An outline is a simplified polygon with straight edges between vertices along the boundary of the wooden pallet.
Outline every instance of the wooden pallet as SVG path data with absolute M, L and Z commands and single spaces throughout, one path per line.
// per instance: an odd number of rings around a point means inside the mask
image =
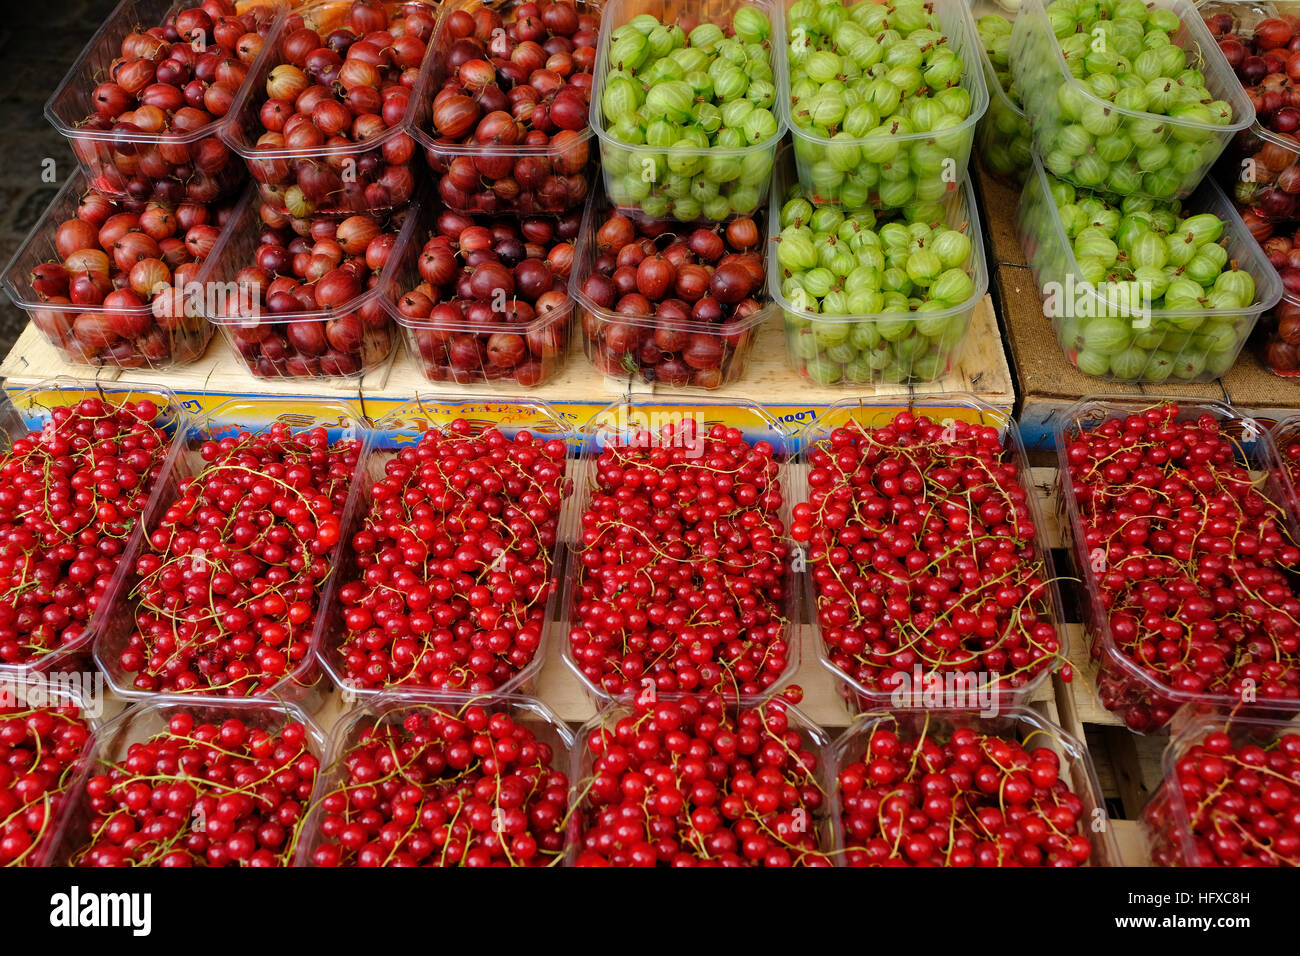
M 377 417 L 420 393 L 430 395 L 472 395 L 487 398 L 525 391 L 495 386 L 459 386 L 427 382 L 403 346 L 387 365 L 357 380 L 287 380 L 254 378 L 218 333 L 201 359 L 187 366 L 165 371 L 89 367 L 67 363 L 30 322 L 0 366 L 5 389 L 19 389 L 56 376 L 108 381 L 119 379 L 165 386 L 174 390 L 193 412 L 208 410 L 233 396 L 291 409 L 295 400 L 323 397 L 350 402 L 357 413 Z M 745 372 L 737 382 L 710 392 L 691 392 L 719 403 L 757 402 L 781 422 L 795 428 L 829 405 L 849 397 L 891 397 L 922 393 L 969 392 L 994 407 L 1010 412 L 1016 402 L 1013 381 L 990 295 L 985 297 L 976 308 L 960 360 L 947 377 L 920 386 L 888 385 L 850 389 L 819 387 L 789 368 L 781 318 L 776 316 L 762 326 L 753 343 Z M 655 391 L 652 387 L 632 378 L 611 378 L 597 373 L 583 354 L 581 338 L 575 328 L 565 364 L 551 381 L 527 391 L 530 397 L 549 402 L 578 427 L 606 405 L 630 395 Z

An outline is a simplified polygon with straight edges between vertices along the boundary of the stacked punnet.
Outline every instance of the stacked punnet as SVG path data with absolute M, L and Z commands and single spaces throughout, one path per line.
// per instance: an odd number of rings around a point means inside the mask
M 1009 25 L 997 13 L 985 12 L 979 19 L 991 96 L 1007 107 L 991 113 L 982 138 L 984 159 L 993 173 L 1023 185 L 1016 228 L 1063 354 L 1084 374 L 1125 383 L 1211 380 L 1231 369 L 1259 317 L 1278 302 L 1282 286 L 1259 256 L 1248 229 L 1210 173 L 1218 157 L 1254 122 L 1257 102 L 1244 91 L 1193 5 L 1182 0 L 1081 2 L 1029 0 Z M 1032 150 L 1021 150 L 1014 139 L 1021 128 L 1028 132 Z
M 818 385 L 850 387 L 935 381 L 955 368 L 974 312 L 987 287 L 979 219 L 966 174 L 976 127 L 989 102 L 978 68 L 974 27 L 965 4 L 911 0 L 888 4 L 798 1 L 787 9 L 785 21 L 789 87 L 780 104 L 795 141 L 773 180 L 768 223 L 777 254 L 769 264 L 769 288 L 782 311 L 789 364 Z

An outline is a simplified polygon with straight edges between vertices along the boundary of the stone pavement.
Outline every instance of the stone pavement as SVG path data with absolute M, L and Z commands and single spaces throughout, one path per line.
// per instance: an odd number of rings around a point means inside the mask
M 69 174 L 74 171 L 76 161 L 64 138 L 49 125 L 43 114 L 44 104 L 93 34 L 116 5 L 115 0 L 4 0 L 4 15 L 0 24 L 0 267 L 7 263 Z M 26 322 L 26 315 L 0 291 L 0 355 L 7 353 Z M 55 184 L 41 182 L 42 161 L 53 157 L 59 182 Z

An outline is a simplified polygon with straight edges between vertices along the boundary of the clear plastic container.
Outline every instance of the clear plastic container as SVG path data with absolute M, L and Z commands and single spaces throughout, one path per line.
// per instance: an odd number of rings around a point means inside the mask
M 118 199 L 209 202 L 235 195 L 245 183 L 245 172 L 237 156 L 233 155 L 220 136 L 233 122 L 234 108 L 200 127 L 183 131 L 128 132 L 96 128 L 92 91 L 114 75 L 114 65 L 122 55 L 122 43 L 129 35 L 159 26 L 190 5 L 176 0 L 122 0 L 91 39 L 45 106 L 45 117 L 69 142 L 92 189 Z M 243 7 L 240 14 L 252 14 L 264 38 L 275 27 L 280 4 L 277 0 L 260 1 Z M 267 53 L 265 44 L 251 62 L 240 58 L 240 64 L 248 71 L 233 99 L 236 103 Z
M 845 766 L 861 760 L 872 734 L 878 729 L 893 731 L 902 742 L 912 742 L 927 738 L 947 741 L 955 730 L 972 730 L 978 733 L 1020 742 L 1028 752 L 1048 747 L 1060 760 L 1059 778 L 1083 802 L 1083 812 L 1076 819 L 1077 832 L 1087 838 L 1092 851 L 1087 866 L 1121 866 L 1117 843 L 1107 817 L 1104 798 L 1092 761 L 1084 744 L 1029 707 L 1010 707 L 989 719 L 967 711 L 939 709 L 913 712 L 871 713 L 860 715 L 836 741 L 831 751 L 835 766 L 836 826 L 845 854 L 844 865 L 853 866 L 848 836 L 844 831 L 838 775 Z
M 1232 184 L 1233 197 L 1245 204 L 1265 222 L 1285 223 L 1300 216 L 1300 139 L 1293 134 L 1279 133 L 1266 129 L 1258 121 L 1235 136 L 1216 169 L 1220 174 L 1220 181 Z
M 166 509 L 178 498 L 180 484 L 202 472 L 205 467 L 200 451 L 205 442 L 218 441 L 244 431 L 254 434 L 265 433 L 273 424 L 287 424 L 294 435 L 319 427 L 326 427 L 331 444 L 350 439 L 360 443 L 360 460 L 350 480 L 349 498 L 341 514 L 339 541 L 324 557 L 332 568 L 339 565 L 355 519 L 370 450 L 371 433 L 364 421 L 356 416 L 347 402 L 315 398 L 297 403 L 300 410 L 268 418 L 268 413 L 253 400 L 234 399 L 223 403 L 189 423 L 183 436 L 176 466 L 166 478 L 155 518 L 147 522 L 146 535 L 156 530 Z M 135 673 L 126 671 L 119 660 L 136 630 L 136 615 L 140 609 L 138 590 L 141 579 L 133 561 L 116 612 L 96 637 L 93 648 L 96 665 L 104 673 L 114 693 L 126 699 L 143 699 L 158 693 L 136 689 L 133 680 Z M 338 585 L 338 574 L 327 575 L 315 593 L 315 619 L 306 642 L 308 652 L 276 685 L 248 697 L 255 699 L 294 702 L 313 712 L 321 701 L 318 653 Z M 176 691 L 168 692 L 177 698 L 223 702 L 234 696 L 203 685 L 192 692 Z M 143 552 L 155 553 L 146 545 Z
M 390 361 L 398 344 L 392 320 L 380 301 L 416 228 L 417 216 L 405 214 L 393 246 L 376 282 L 348 301 L 334 307 L 277 313 L 261 308 L 258 292 L 238 280 L 240 269 L 255 265 L 263 224 L 258 205 L 251 193 L 234 212 L 225 243 L 213 253 L 208 281 L 213 287 L 234 293 L 206 304 L 202 311 L 206 320 L 220 329 L 230 347 L 252 375 L 261 378 L 358 378 Z
M 422 117 L 422 106 L 414 90 L 399 121 L 361 142 L 342 142 L 302 148 L 286 147 L 279 133 L 268 133 L 261 119 L 262 108 L 268 99 L 267 78 L 274 69 L 288 62 L 283 43 L 298 25 L 297 17 L 323 37 L 346 25 L 349 0 L 321 0 L 304 5 L 288 15 L 267 41 L 263 53 L 230 112 L 235 119 L 222 130 L 223 141 L 242 159 L 258 188 L 262 201 L 275 212 L 299 218 L 322 214 L 340 217 L 356 213 L 383 214 L 406 205 L 415 195 L 419 182 L 419 165 L 411 132 Z M 383 5 L 392 24 L 407 7 L 437 13 L 437 4 L 423 0 L 389 0 Z M 429 56 L 427 48 L 422 62 L 427 65 Z
M 360 744 L 365 733 L 378 728 L 399 727 L 409 717 L 437 713 L 457 716 L 472 704 L 484 707 L 491 714 L 507 714 L 515 723 L 530 730 L 539 742 L 549 745 L 553 751 L 551 769 L 568 774 L 574 747 L 574 733 L 541 701 L 530 697 L 496 694 L 479 699 L 442 693 L 409 691 L 398 694 L 385 693 L 371 698 L 341 716 L 330 730 L 318 793 L 304 826 L 294 866 L 312 867 L 314 852 L 323 845 L 338 843 L 322 833 L 321 824 L 327 814 L 322 804 L 324 797 L 347 789 L 349 777 L 345 759 Z M 557 859 L 562 860 L 567 851 L 567 846 Z
M 1266 716 L 1293 714 L 1300 710 L 1300 701 L 1260 700 L 1248 703 L 1232 693 L 1190 692 L 1170 687 L 1146 671 L 1119 647 L 1112 631 L 1108 612 L 1102 601 L 1099 574 L 1085 542 L 1085 531 L 1068 465 L 1067 445 L 1070 434 L 1092 429 L 1110 419 L 1135 414 L 1160 402 L 1160 398 L 1129 398 L 1090 396 L 1075 403 L 1058 416 L 1052 438 L 1058 457 L 1058 520 L 1065 547 L 1071 554 L 1075 574 L 1083 582 L 1082 611 L 1093 659 L 1098 662 L 1097 691 L 1101 703 L 1137 733 L 1158 733 L 1166 727 L 1176 710 L 1187 703 L 1200 707 L 1240 708 L 1240 712 Z M 1239 462 L 1257 476 L 1257 487 L 1265 497 L 1285 508 L 1287 499 L 1280 475 L 1282 468 L 1275 445 L 1265 426 L 1222 403 L 1178 399 L 1179 412 L 1175 421 L 1193 421 L 1202 415 L 1210 415 L 1232 438 L 1239 451 Z M 1300 540 L 1295 518 L 1288 514 L 1285 527 L 1293 540 Z
M 1290 721 L 1194 712 L 1190 710 L 1179 713 L 1177 720 L 1181 724 L 1165 748 L 1162 758 L 1163 781 L 1142 811 L 1140 818 L 1142 831 L 1152 866 L 1181 867 L 1224 866 L 1209 845 L 1192 831 L 1193 823 L 1204 824 L 1199 812 L 1194 821 L 1178 781 L 1177 766 L 1212 733 L 1226 732 L 1235 750 L 1248 745 L 1269 749 L 1276 746 L 1282 736 L 1300 734 L 1300 725 Z M 1211 819 L 1233 818 L 1222 809 L 1210 809 Z M 1288 824 L 1279 820 L 1284 830 Z
M 583 291 L 584 284 L 595 270 L 599 252 L 597 236 L 601 225 L 613 210 L 613 204 L 601 190 L 590 196 L 575 251 L 568 289 L 581 325 L 585 355 L 598 370 L 608 376 L 625 377 L 631 373 L 647 383 L 670 389 L 694 388 L 712 390 L 739 380 L 743 377 L 750 350 L 762 324 L 775 316 L 776 308 L 761 285 L 753 295 L 763 306 L 749 315 L 720 324 L 693 321 L 673 322 L 670 329 L 653 317 L 627 316 L 599 306 Z M 768 243 L 761 213 L 754 216 L 760 231 L 760 254 L 771 261 L 767 254 Z M 682 228 L 692 232 L 694 227 L 674 222 L 666 228 L 668 235 Z M 655 337 L 661 326 L 675 334 L 669 339 Z M 664 348 L 665 343 L 678 345 L 674 351 Z
M 752 214 L 762 206 L 770 183 L 773 163 L 786 129 L 780 114 L 781 91 L 788 89 L 785 50 L 784 5 L 778 0 L 699 0 L 687 13 L 669 0 L 609 0 L 604 4 L 590 109 L 590 125 L 599 139 L 605 190 L 612 204 L 621 209 L 635 209 L 654 217 L 669 216 L 684 221 L 721 221 L 731 216 Z M 673 148 L 670 152 L 649 146 L 626 144 L 607 129 L 602 103 L 608 71 L 612 32 L 637 16 L 649 15 L 669 25 L 688 15 L 700 23 L 727 24 L 737 10 L 753 5 L 765 13 L 772 27 L 770 61 L 776 94 L 772 112 L 777 121 L 777 133 L 760 143 L 738 148 Z
M 1011 45 L 1011 69 L 1033 132 L 1035 152 L 1055 175 L 1074 185 L 1123 196 L 1142 195 L 1160 199 L 1180 199 L 1192 194 L 1233 136 L 1255 122 L 1254 109 L 1190 0 L 1155 0 L 1154 7 L 1174 11 L 1182 24 L 1170 41 L 1188 52 L 1197 68 L 1203 71 L 1207 89 L 1215 98 L 1231 106 L 1231 121 L 1222 125 L 1121 108 L 1092 94 L 1069 70 L 1042 0 L 1024 0 L 1014 28 Z M 1099 153 L 1094 142 L 1094 131 L 1101 129 L 1107 151 Z M 1115 155 L 1109 162 L 1102 155 Z
M 832 744 L 828 734 L 794 705 L 784 703 L 789 729 L 798 734 L 803 748 L 812 752 L 817 757 L 817 767 L 811 775 L 811 783 L 824 797 L 822 807 L 806 823 L 817 833 L 819 850 L 829 856 L 834 863 L 838 860 L 838 806 L 835 800 L 835 778 Z M 636 708 L 628 702 L 614 702 L 603 708 L 576 732 L 570 780 L 578 799 L 571 809 L 574 830 L 569 865 L 574 865 L 581 851 L 588 817 L 593 811 L 590 798 L 591 782 L 594 776 L 594 757 L 588 745 L 592 735 L 602 729 L 613 728 L 621 719 L 637 714 Z M 741 711 L 770 706 L 770 701 L 762 703 L 727 704 L 726 712 L 733 722 Z M 720 797 L 731 791 L 727 781 L 719 781 Z M 659 700 L 679 700 L 684 695 L 660 695 Z
M 413 400 L 372 421 L 371 451 L 354 510 L 353 533 L 361 531 L 373 505 L 372 486 L 384 477 L 386 463 L 401 449 L 415 445 L 427 430 L 444 430 L 458 419 L 465 419 L 478 430 L 495 427 L 509 437 L 526 430 L 544 440 L 561 439 L 569 445 L 564 484 L 566 498 L 571 493 L 576 467 L 573 454 L 573 427 L 547 403 L 531 398 L 450 396 L 417 393 Z M 340 601 L 330 602 L 319 654 L 322 665 L 333 683 L 358 700 L 386 692 L 442 690 L 411 683 L 394 684 L 372 689 L 350 675 L 345 644 L 349 638 Z M 556 542 L 549 556 L 551 588 L 547 596 L 539 645 L 531 661 L 509 680 L 492 689 L 491 696 L 531 693 L 546 659 L 564 572 L 564 505 L 559 516 Z M 340 588 L 360 578 L 354 548 L 346 547 L 336 573 Z
M 975 311 L 987 292 L 988 274 L 979 212 L 969 177 L 963 176 L 960 191 L 945 200 L 945 225 L 968 234 L 973 249 L 966 268 L 973 281 L 974 291 L 964 303 L 940 311 L 851 315 L 824 315 L 795 307 L 782 291 L 783 272 L 775 253 L 768 257 L 768 290 L 783 313 L 787 363 L 796 372 L 820 386 L 859 388 L 884 384 L 931 382 L 945 376 L 959 361 Z M 796 181 L 788 153 L 780 163 L 773 181 L 768 227 L 773 243 L 781 233 L 781 213 L 789 187 Z
M 1013 95 L 1004 89 L 990 56 L 978 31 L 979 19 L 986 15 L 997 14 L 1013 24 L 1016 16 L 990 0 L 972 0 L 971 12 L 979 45 L 981 62 L 988 98 L 988 108 L 977 124 L 976 142 L 981 164 L 985 172 L 1012 188 L 1020 188 L 1032 169 L 1032 134 L 1027 116 L 1020 105 L 1018 91 Z
M 314 804 L 324 770 L 325 736 L 308 715 L 294 703 L 250 700 L 234 700 L 207 703 L 166 695 L 157 695 L 136 703 L 103 726 L 96 735 L 95 745 L 82 775 L 74 786 L 75 798 L 62 821 L 48 859 L 49 866 L 74 866 L 76 856 L 87 847 L 94 818 L 85 787 L 91 778 L 126 760 L 132 747 L 157 735 L 170 733 L 169 724 L 172 717 L 188 713 L 196 725 L 209 722 L 218 726 L 227 719 L 238 719 L 250 728 L 278 735 L 287 723 L 299 722 L 306 728 L 305 749 L 322 763 L 313 788 L 313 799 L 301 801 L 304 813 L 295 828 L 286 827 L 288 843 L 293 840 L 295 832 L 302 832 L 307 808 Z M 198 831 L 203 828 L 197 816 L 191 823 Z
M 700 398 L 633 397 L 604 407 L 583 426 L 579 459 L 574 470 L 575 498 L 570 508 L 568 569 L 560 619 L 566 628 L 572 627 L 582 570 L 582 517 L 590 506 L 596 487 L 596 461 L 606 448 L 618 443 L 633 444 L 645 432 L 650 432 L 652 442 L 659 442 L 659 428 L 692 421 L 701 437 L 716 424 L 740 429 L 747 443 L 765 441 L 773 446 L 783 498 L 777 517 L 785 529 L 789 529 L 795 492 L 794 463 L 796 441 L 760 405 L 742 400 L 717 401 Z M 774 681 L 756 694 L 735 694 L 725 688 L 718 691 L 746 702 L 773 696 L 793 680 L 800 664 L 799 604 L 800 586 L 792 554 L 784 571 L 784 599 L 779 613 L 789 622 L 782 639 L 787 643 L 787 664 Z M 565 662 L 596 706 L 648 687 L 649 673 L 630 691 L 611 693 L 592 675 L 585 673 L 574 653 L 570 632 L 565 631 L 560 649 Z M 686 444 L 688 451 L 704 447 Z
M 1271 430 L 1271 437 L 1278 453 L 1280 482 L 1285 495 L 1285 500 L 1294 520 L 1300 525 L 1300 443 L 1300 413 L 1286 417 L 1275 423 Z M 1288 454 L 1288 448 L 1296 444 L 1297 454 L 1293 457 Z
M 1261 314 L 1274 307 L 1284 292 L 1278 275 L 1223 192 L 1209 178 L 1183 205 L 1185 212 L 1216 214 L 1225 224 L 1222 240 L 1231 261 L 1253 278 L 1256 300 L 1245 309 L 1206 309 L 1194 312 L 1165 309 L 1133 310 L 1112 286 L 1092 287 L 1084 280 L 1052 194 L 1049 177 L 1036 155 L 1033 172 L 1024 187 L 1017 212 L 1016 231 L 1038 289 L 1048 301 L 1044 306 L 1066 358 L 1084 373 L 1104 380 L 1129 383 L 1204 382 L 1215 380 L 1231 369 Z M 1137 374 L 1116 375 L 1114 362 L 1119 355 L 1141 371 Z M 1101 339 L 1105 348 L 1089 349 L 1090 333 L 1094 343 Z M 1130 372 L 1127 363 L 1119 371 Z
M 1261 363 L 1273 374 L 1283 378 L 1300 378 L 1300 321 L 1300 298 L 1284 292 L 1275 307 L 1264 314 L 1261 320 L 1258 352 Z
M 143 536 L 142 524 L 150 524 L 158 512 L 164 488 L 180 454 L 182 435 L 190 420 L 178 398 L 166 387 L 121 381 L 93 383 L 67 378 L 57 378 L 44 381 L 18 392 L 5 391 L 0 397 L 0 433 L 6 457 L 13 442 L 52 423 L 52 410 L 57 407 L 74 405 L 86 398 L 99 398 L 118 404 L 148 400 L 154 402 L 160 412 L 154 424 L 169 436 L 169 443 L 161 460 L 159 478 L 148 492 L 141 512 L 142 520 L 136 522 L 126 540 L 113 575 L 80 637 L 42 655 L 21 663 L 0 662 L 0 681 L 41 673 L 49 674 L 91 670 L 90 649 L 98 630 L 115 617 L 126 578 L 132 567 Z
M 570 297 L 564 304 L 524 323 L 486 327 L 472 321 L 446 322 L 408 316 L 401 311 L 404 295 L 424 283 L 418 267 L 425 243 L 432 233 L 442 204 L 428 195 L 416 215 L 419 224 L 399 254 L 396 269 L 382 296 L 382 306 L 403 331 L 408 351 L 427 381 L 463 385 L 488 384 L 510 389 L 529 388 L 548 382 L 562 369 L 567 355 L 574 304 Z
M 1007 460 L 1016 470 L 1018 484 L 1025 490 L 1035 531 L 1033 542 L 1042 568 L 1041 577 L 1051 584 L 1039 608 L 1054 629 L 1060 646 L 1055 659 L 1062 663 L 1068 654 L 1068 635 L 1063 626 L 1065 618 L 1058 580 L 1025 447 L 1014 419 L 1008 412 L 992 407 L 972 395 L 961 393 L 919 393 L 905 399 L 873 398 L 846 399 L 827 407 L 798 433 L 800 460 L 806 469 L 809 454 L 816 444 L 827 440 L 833 431 L 853 423 L 869 429 L 889 424 L 902 410 L 940 421 L 962 421 L 999 429 Z M 908 697 L 896 701 L 894 691 L 864 684 L 835 662 L 835 654 L 825 641 L 819 617 L 819 597 L 811 570 L 805 575 L 804 600 L 813 629 L 820 662 L 833 674 L 851 711 L 912 709 Z M 972 707 L 981 700 L 1000 710 L 1026 704 L 1056 669 L 1050 656 L 1043 661 L 1040 669 L 1019 687 L 1008 687 L 999 679 L 997 690 L 991 689 L 985 675 L 977 675 L 978 684 L 967 695 Z M 797 501 L 809 501 L 806 473 L 802 468 Z M 951 668 L 926 672 L 926 679 L 932 673 L 951 673 Z
M 79 201 L 87 191 L 86 178 L 79 172 L 71 176 L 23 242 L 3 273 L 3 282 L 10 299 L 27 313 L 36 327 L 66 363 L 80 365 L 165 370 L 192 362 L 203 354 L 211 338 L 213 329 L 197 315 L 197 303 L 206 297 L 205 272 L 220 248 L 221 237 L 213 246 L 196 278 L 178 288 L 174 283 L 141 306 L 116 309 L 72 304 L 64 294 L 62 303 L 42 296 L 33 283 L 42 265 L 63 263 L 55 241 L 60 223 L 75 218 Z M 127 211 L 120 203 L 114 202 L 114 214 Z
M 966 174 L 977 125 L 989 105 L 989 94 L 977 68 L 983 53 L 966 0 L 934 0 L 933 9 L 948 40 L 964 63 L 960 85 L 970 96 L 970 113 L 961 123 L 937 134 L 926 132 L 889 136 L 879 147 L 872 136 L 854 138 L 842 133 L 827 137 L 795 125 L 791 112 L 790 67 L 787 61 L 785 83 L 777 95 L 783 123 L 792 133 L 799 180 L 819 201 L 842 202 L 853 207 L 899 208 L 916 199 L 935 201 L 957 190 Z M 899 182 L 882 195 L 879 185 L 883 181 Z M 906 180 L 911 189 L 900 186 Z
M 484 7 L 508 17 L 524 0 L 466 0 L 445 5 L 430 47 L 435 51 L 429 58 L 413 99 L 425 104 L 421 123 L 411 130 L 435 179 L 438 194 L 448 208 L 464 213 L 536 215 L 559 214 L 584 206 L 595 171 L 597 153 L 590 123 L 580 131 L 554 131 L 551 135 L 560 141 L 534 146 L 487 146 L 473 142 L 472 134 L 465 137 L 469 142 L 454 142 L 438 136 L 432 126 L 432 100 L 450 74 L 445 62 L 453 40 L 446 27 L 448 15 L 459 8 L 471 13 Z M 601 14 L 601 5 L 595 0 L 571 0 L 580 13 Z M 457 185 L 462 182 L 477 183 L 468 190 Z
M 95 746 L 95 736 L 102 725 L 103 699 L 94 695 L 91 673 L 79 674 L 49 675 L 34 674 L 16 678 L 0 676 L 0 721 L 11 719 L 23 711 L 48 711 L 67 706 L 77 707 L 89 733 L 81 752 L 67 767 L 59 779 L 59 785 L 40 799 L 49 801 L 45 811 L 47 822 L 40 836 L 18 861 L 12 861 L 6 866 L 46 867 L 60 839 L 60 835 L 80 791 L 79 783 L 87 767 Z M 0 792 L 13 792 L 12 779 Z M 34 802 L 19 800 L 19 806 L 34 806 Z
M 1257 115 L 1255 122 L 1235 135 L 1216 168 L 1216 177 L 1227 189 L 1230 183 L 1234 198 L 1248 205 L 1255 214 L 1268 222 L 1282 222 L 1300 217 L 1300 140 L 1294 133 L 1280 133 L 1266 128 Z M 1227 0 L 1197 4 L 1203 21 L 1214 15 L 1228 13 L 1233 22 L 1230 32 L 1244 42 L 1250 55 L 1250 41 L 1260 20 L 1266 17 L 1300 13 L 1300 5 L 1292 2 L 1241 2 Z M 1285 45 L 1278 52 L 1288 58 L 1291 52 Z

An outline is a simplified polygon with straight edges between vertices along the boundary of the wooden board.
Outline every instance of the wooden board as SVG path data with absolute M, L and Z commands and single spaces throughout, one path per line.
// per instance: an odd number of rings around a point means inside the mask
M 996 408 L 1010 411 L 1016 401 L 1011 374 L 990 295 L 978 304 L 962 354 L 953 372 L 938 381 L 919 386 L 887 385 L 849 389 L 820 387 L 796 374 L 787 364 L 785 339 L 779 315 L 765 324 L 755 338 L 744 374 L 737 382 L 710 392 L 658 390 L 638 380 L 603 377 L 587 362 L 576 328 L 564 365 L 551 380 L 527 392 L 528 396 L 548 402 L 578 428 L 604 406 L 636 393 L 700 396 L 718 404 L 756 402 L 791 429 L 811 420 L 822 408 L 849 397 L 898 396 L 926 393 L 970 392 Z M 376 417 L 419 394 L 437 396 L 502 396 L 526 391 L 506 386 L 462 386 L 428 382 L 403 346 L 388 364 L 358 380 L 302 380 L 264 379 L 251 376 L 218 333 L 202 358 L 189 366 L 163 371 L 77 366 L 65 362 L 30 322 L 0 366 L 0 377 L 11 391 L 57 376 L 108 381 L 118 379 L 161 385 L 174 389 L 192 412 L 209 410 L 226 399 L 237 397 L 292 407 L 294 399 L 325 397 L 350 401 L 357 413 Z

